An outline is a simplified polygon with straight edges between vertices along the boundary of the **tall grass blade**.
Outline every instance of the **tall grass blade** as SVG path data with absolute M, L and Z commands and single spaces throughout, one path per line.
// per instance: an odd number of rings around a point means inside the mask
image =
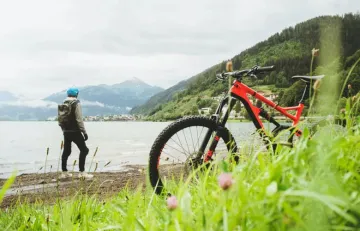
M 16 173 L 14 172 L 7 180 L 2 187 L 0 191 L 0 204 L 1 204 L 5 195 L 7 190 L 11 187 L 14 182 L 16 177 Z

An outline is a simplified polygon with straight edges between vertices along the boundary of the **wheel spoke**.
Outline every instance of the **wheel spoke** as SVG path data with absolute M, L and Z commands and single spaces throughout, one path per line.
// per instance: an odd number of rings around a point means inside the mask
M 183 149 L 184 152 L 186 152 L 186 150 L 173 139 L 171 137 L 170 140 L 171 140 L 178 146 L 182 149 Z
M 180 161 L 181 161 L 179 158 L 175 157 L 172 155 L 165 152 L 162 152 L 165 154 L 171 157 L 176 160 L 176 159 Z
M 199 150 L 200 142 L 200 136 L 201 136 L 204 128 L 203 126 L 199 137 L 199 135 L 198 134 L 197 146 L 198 146 L 197 150 Z
M 195 153 L 196 153 L 195 148 L 194 142 L 191 130 L 191 127 L 189 127 L 191 139 L 192 141 L 194 152 Z
M 189 154 L 191 154 L 187 140 L 185 135 L 184 130 L 182 130 L 186 143 L 188 148 Z
M 168 146 L 173 149 L 185 155 L 185 156 L 189 157 L 190 156 L 185 153 L 167 144 L 165 145 Z
M 180 143 L 181 143 L 181 141 L 177 133 L 176 134 L 176 135 Z M 186 151 L 183 147 L 179 145 L 183 150 L 186 154 Z M 189 153 L 190 155 L 190 152 Z

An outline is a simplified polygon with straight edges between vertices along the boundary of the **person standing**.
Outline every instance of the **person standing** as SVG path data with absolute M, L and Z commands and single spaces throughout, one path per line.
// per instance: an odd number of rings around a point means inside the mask
M 80 103 L 78 99 L 79 90 L 76 88 L 69 88 L 67 91 L 67 97 L 61 105 L 58 105 L 58 123 L 62 130 L 64 139 L 64 147 L 61 160 L 62 172 L 60 178 L 72 177 L 72 173 L 68 173 L 67 166 L 67 161 L 72 151 L 71 149 L 72 143 L 75 143 L 80 151 L 79 162 L 79 178 L 91 178 L 94 176 L 85 172 L 85 161 L 88 154 L 89 150 L 85 143 L 88 139 L 88 137 L 84 124 L 82 115 L 82 111 Z

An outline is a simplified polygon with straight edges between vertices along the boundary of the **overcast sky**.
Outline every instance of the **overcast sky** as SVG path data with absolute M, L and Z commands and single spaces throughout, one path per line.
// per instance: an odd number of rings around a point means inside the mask
M 0 0 L 0 90 L 6 90 L 32 98 L 41 98 L 71 86 L 78 86 L 100 84 L 113 84 L 121 82 L 132 77 L 137 77 L 152 85 L 156 85 L 167 88 L 184 79 L 188 78 L 221 61 L 230 58 L 258 42 L 287 27 L 319 15 L 338 14 L 357 12 L 360 8 L 359 0 L 236 0 L 232 1 L 192 0 L 171 1 L 167 0 L 130 0 L 126 1 L 104 0 L 44 0 L 40 1 L 36 0 Z

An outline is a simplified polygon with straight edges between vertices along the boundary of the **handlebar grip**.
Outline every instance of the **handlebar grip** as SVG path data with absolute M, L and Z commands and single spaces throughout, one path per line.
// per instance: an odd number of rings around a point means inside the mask
M 260 67 L 256 70 L 259 72 L 267 72 L 272 71 L 276 68 L 275 67 L 274 65 L 265 67 Z
M 220 72 L 220 74 L 216 74 L 216 78 L 223 78 L 223 76 Z

